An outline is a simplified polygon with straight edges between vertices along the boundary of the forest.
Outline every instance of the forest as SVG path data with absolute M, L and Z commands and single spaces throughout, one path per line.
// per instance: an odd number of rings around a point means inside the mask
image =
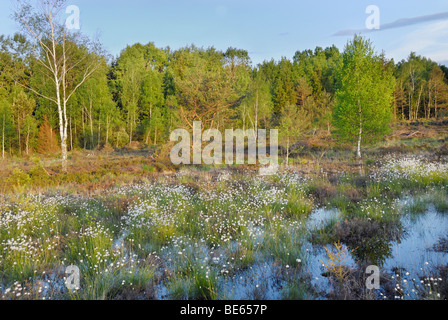
M 86 38 L 79 33 L 65 30 L 63 24 L 53 33 L 48 32 L 48 23 L 34 23 L 32 8 L 24 7 L 14 15 L 24 29 L 23 33 L 0 36 L 0 105 L 1 157 L 61 152 L 60 145 L 68 151 L 79 149 L 121 148 L 137 143 L 147 145 L 162 145 L 169 141 L 170 132 L 176 128 L 191 128 L 193 121 L 201 121 L 204 128 L 279 129 L 282 145 L 290 147 L 303 133 L 325 131 L 344 139 L 342 117 L 350 117 L 343 105 L 351 98 L 343 95 L 344 81 L 352 77 L 356 71 L 344 60 L 349 54 L 349 43 L 342 53 L 336 46 L 296 52 L 292 59 L 284 57 L 279 61 L 272 60 L 253 66 L 248 51 L 231 47 L 223 52 L 213 47 L 201 48 L 191 45 L 179 49 L 159 48 L 153 43 L 131 45 L 123 49 L 118 57 L 111 57 L 98 42 Z M 371 73 L 371 81 L 360 86 L 369 86 L 385 75 L 390 77 L 385 87 L 376 89 L 384 96 L 391 92 L 391 98 L 381 103 L 383 124 L 378 132 L 387 134 L 387 126 L 393 122 L 438 119 L 446 116 L 448 100 L 448 68 L 413 52 L 404 61 L 387 60 L 384 53 L 375 53 L 371 41 L 356 35 L 351 44 L 361 43 L 369 52 L 361 52 L 363 56 L 370 55 L 382 67 L 378 74 L 374 75 L 373 66 L 360 71 L 360 75 Z M 345 129 L 354 125 L 346 121 Z M 364 131 L 363 136 L 371 137 Z

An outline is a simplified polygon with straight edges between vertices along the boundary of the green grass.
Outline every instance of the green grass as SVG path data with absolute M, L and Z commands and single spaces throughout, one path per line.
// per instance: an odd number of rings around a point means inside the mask
M 428 210 L 429 206 L 429 204 L 428 200 L 420 196 L 415 196 L 410 204 L 405 208 L 406 212 L 408 212 L 411 214 L 420 214 L 424 213 Z
M 351 230 L 382 233 L 381 244 L 388 242 L 401 216 L 407 213 L 418 214 L 426 212 L 432 204 L 440 214 L 448 211 L 447 174 L 436 170 L 408 175 L 402 173 L 378 179 L 367 176 L 342 175 L 334 179 L 319 178 L 304 180 L 294 180 L 292 175 L 282 173 L 263 179 L 244 174 L 234 175 L 225 180 L 217 181 L 210 179 L 211 172 L 196 169 L 189 173 L 172 177 L 162 176 L 143 184 L 116 188 L 97 195 L 76 196 L 76 192 L 68 194 L 49 193 L 43 196 L 34 196 L 26 192 L 29 181 L 42 173 L 37 165 L 35 172 L 28 173 L 16 171 L 10 180 L 19 195 L 5 196 L 0 203 L 0 287 L 9 288 L 16 282 L 29 285 L 33 297 L 43 298 L 36 289 L 40 281 L 48 276 L 61 280 L 65 266 L 72 264 L 79 266 L 82 275 L 81 289 L 75 292 L 64 290 L 54 293 L 54 297 L 64 299 L 112 299 L 120 297 L 146 295 L 156 284 L 166 287 L 169 297 L 179 299 L 225 299 L 222 285 L 230 277 L 243 274 L 261 262 L 270 261 L 283 271 L 295 269 L 295 278 L 281 278 L 285 285 L 281 293 L 284 299 L 303 299 L 309 296 L 308 284 L 296 280 L 305 277 L 298 262 L 307 260 L 302 246 L 307 240 L 316 245 L 332 244 L 344 237 L 355 247 L 366 246 L 376 247 L 372 252 L 363 247 L 372 261 L 383 261 L 376 251 L 388 251 L 373 240 L 361 242 L 350 234 Z M 311 231 L 306 229 L 307 218 L 319 206 L 338 209 L 342 219 L 332 219 L 319 229 Z M 404 195 L 417 195 L 407 207 L 400 208 L 397 199 Z M 143 164 L 143 171 L 152 171 L 149 165 Z M 118 249 L 113 246 L 122 240 Z
M 282 299 L 285 300 L 291 300 L 295 301 L 302 300 L 307 300 L 309 297 L 308 287 L 305 285 L 303 281 L 290 281 L 292 282 L 288 282 L 284 289 L 282 291 Z
M 167 286 L 170 296 L 175 299 L 211 300 L 216 300 L 218 297 L 218 284 L 216 275 L 208 269 L 199 269 L 193 268 L 187 275 L 183 274 L 180 274 L 176 276 L 168 282 Z
M 290 227 L 281 223 L 273 223 L 268 226 L 263 243 L 263 248 L 265 251 L 267 256 L 269 256 L 280 262 L 284 265 L 297 265 L 297 259 L 303 259 L 302 247 L 303 241 L 304 243 L 305 232 L 304 228 L 295 226 Z
M 431 193 L 432 202 L 437 211 L 441 213 L 448 213 L 448 194 L 447 190 L 445 188 L 441 189 L 435 190 L 435 192 Z
M 338 221 L 337 219 L 331 219 L 322 227 L 312 232 L 310 236 L 310 240 L 313 244 L 317 244 L 322 245 L 331 244 L 337 241 L 338 240 L 334 232 Z

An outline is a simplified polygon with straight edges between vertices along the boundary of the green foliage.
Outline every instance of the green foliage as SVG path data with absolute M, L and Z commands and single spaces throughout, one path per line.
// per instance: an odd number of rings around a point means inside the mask
M 297 141 L 303 134 L 305 130 L 309 128 L 311 121 L 310 117 L 306 110 L 300 108 L 295 105 L 288 105 L 283 108 L 279 125 L 279 138 L 280 140 L 286 148 L 286 163 L 289 159 L 290 149 Z
M 447 69 L 428 59 L 411 53 L 407 59 L 395 64 L 374 52 L 370 41 L 357 36 L 346 47 L 342 54 L 336 46 L 299 51 L 290 59 L 284 57 L 278 61 L 270 60 L 253 67 L 248 51 L 231 47 L 222 52 L 214 48 L 199 48 L 193 45 L 175 50 L 157 47 L 154 43 L 129 45 L 111 63 L 101 48 L 71 33 L 64 49 L 70 54 L 68 76 L 64 78 L 66 92 L 74 91 L 67 101 L 63 122 L 67 121 L 67 143 L 70 150 L 81 148 L 93 150 L 108 145 L 120 148 L 137 141 L 149 145 L 166 145 L 172 130 L 180 127 L 189 128 L 195 120 L 203 121 L 203 129 L 250 128 L 276 128 L 280 130 L 281 145 L 289 156 L 290 150 L 307 129 L 314 133 L 324 130 L 330 134 L 335 125 L 341 142 L 357 142 L 361 145 L 380 140 L 388 132 L 391 119 L 428 119 L 442 116 L 448 104 Z M 49 75 L 44 46 L 41 56 L 34 56 L 33 38 L 20 34 L 0 38 L 0 120 L 2 156 L 38 152 L 56 152 L 55 147 L 43 151 L 38 129 L 46 122 L 60 140 L 60 120 L 55 101 L 57 88 Z M 38 10 L 32 6 L 23 6 L 15 15 L 22 25 L 24 18 L 45 37 L 51 38 L 44 26 L 45 17 L 31 18 Z M 96 70 L 78 87 L 86 70 L 93 61 Z M 16 85 L 15 78 L 19 78 L 26 89 Z M 62 52 L 62 47 L 56 46 L 57 55 Z M 62 41 L 60 33 L 57 38 Z
M 174 58 L 174 77 L 175 83 L 180 99 L 180 115 L 185 126 L 192 127 L 192 121 L 201 121 L 204 128 L 209 128 L 220 124 L 223 125 L 228 119 L 231 113 L 230 107 L 234 105 L 241 97 L 241 93 L 237 93 L 236 84 L 237 79 L 231 74 L 235 71 L 230 67 L 224 65 L 225 60 L 224 55 L 213 48 L 205 50 L 199 49 L 193 46 L 182 49 L 175 53 Z
M 71 120 L 70 126 L 82 126 L 82 133 L 79 141 L 84 148 L 93 149 L 102 144 L 108 143 L 111 137 L 114 133 L 114 124 L 119 123 L 120 115 L 119 111 L 114 101 L 108 85 L 107 73 L 108 67 L 105 61 L 103 61 L 98 71 L 92 75 L 80 89 L 75 94 L 76 103 L 71 104 L 69 112 Z
M 14 123 L 13 123 L 11 110 L 9 104 L 4 100 L 0 100 L 0 123 L 1 155 L 2 158 L 5 158 L 6 154 L 6 150 L 7 146 L 12 144 L 14 133 Z
M 29 171 L 29 175 L 32 181 L 33 185 L 34 186 L 43 187 L 47 185 L 50 181 L 50 177 L 48 173 L 45 169 L 42 162 L 37 158 L 33 158 L 33 162 L 35 163 L 35 167 L 33 168 Z
M 8 176 L 7 180 L 7 184 L 11 185 L 15 190 L 19 192 L 24 190 L 25 187 L 30 183 L 31 179 L 29 175 L 18 168 L 14 168 L 12 174 Z
M 389 131 L 389 127 L 392 117 L 392 106 L 395 83 L 392 69 L 383 56 L 376 55 L 370 41 L 366 40 L 359 36 L 355 36 L 354 40 L 348 43 L 343 54 L 343 64 L 340 73 L 340 87 L 336 93 L 337 105 L 334 114 L 334 120 L 339 136 L 345 141 L 358 142 L 358 157 L 361 157 L 360 147 L 362 142 L 372 142 L 382 138 Z
M 241 120 L 241 124 L 243 129 L 251 128 L 255 130 L 259 129 L 261 122 L 264 126 L 264 128 L 268 128 L 268 122 L 272 116 L 273 108 L 272 95 L 270 91 L 269 83 L 264 79 L 262 74 L 259 72 L 255 74 L 253 79 L 250 79 L 250 84 L 245 98 L 240 105 L 238 109 L 239 116 Z

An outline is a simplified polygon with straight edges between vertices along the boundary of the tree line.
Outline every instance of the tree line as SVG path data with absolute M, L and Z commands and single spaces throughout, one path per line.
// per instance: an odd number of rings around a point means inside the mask
M 58 0 L 44 0 L 43 12 L 31 6 L 22 5 L 14 17 L 24 31 L 13 36 L 0 36 L 0 128 L 2 156 L 61 151 L 64 160 L 69 150 L 102 148 L 107 145 L 118 148 L 137 142 L 149 145 L 160 145 L 168 142 L 170 133 L 177 128 L 192 128 L 193 121 L 201 121 L 204 129 L 240 128 L 245 129 L 278 128 L 282 144 L 287 150 L 304 132 L 315 133 L 322 130 L 357 143 L 359 157 L 361 140 L 374 140 L 386 132 L 391 121 L 434 119 L 446 116 L 448 100 L 448 68 L 412 52 L 407 59 L 396 63 L 375 52 L 369 40 L 356 36 L 347 45 L 342 52 L 335 46 L 297 52 L 292 59 L 270 60 L 253 67 L 247 50 L 232 48 L 222 51 L 213 48 L 200 48 L 193 45 L 178 49 L 159 48 L 152 42 L 127 46 L 116 59 L 109 57 L 100 44 L 65 28 L 58 15 L 63 2 Z

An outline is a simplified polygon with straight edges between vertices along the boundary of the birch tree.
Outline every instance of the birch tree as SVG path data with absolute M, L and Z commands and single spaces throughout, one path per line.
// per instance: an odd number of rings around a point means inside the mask
M 282 144 L 286 146 L 286 159 L 285 161 L 286 165 L 289 165 L 289 161 L 291 146 L 297 142 L 303 134 L 305 130 L 309 128 L 311 123 L 311 118 L 308 112 L 303 108 L 298 107 L 290 104 L 283 107 L 279 125 L 279 137 Z
M 253 129 L 256 139 L 257 137 L 257 133 L 260 126 L 260 122 L 264 120 L 264 126 L 267 127 L 267 119 L 270 119 L 272 114 L 273 108 L 272 97 L 268 83 L 264 80 L 260 74 L 257 74 L 251 83 L 249 90 L 245 98 L 239 107 L 239 111 L 244 131 L 249 128 Z
M 377 140 L 388 132 L 393 110 L 392 106 L 395 83 L 392 69 L 383 56 L 377 55 L 374 51 L 371 42 L 359 36 L 355 36 L 354 40 L 348 43 L 343 54 L 343 65 L 340 72 L 340 89 L 336 92 L 337 102 L 334 114 L 335 125 L 341 139 L 351 142 L 356 142 L 356 154 L 358 158 L 362 158 L 361 147 L 364 142 Z
M 100 52 L 98 43 L 91 41 L 83 36 L 79 31 L 68 30 L 63 15 L 67 6 L 66 0 L 39 0 L 34 7 L 29 0 L 20 0 L 15 13 L 15 18 L 31 43 L 31 53 L 35 63 L 42 69 L 46 77 L 52 84 L 52 92 L 44 94 L 31 86 L 26 84 L 19 83 L 38 96 L 52 102 L 57 108 L 61 146 L 62 171 L 67 173 L 67 144 L 69 120 L 67 114 L 67 103 L 75 93 L 98 68 L 101 63 L 101 57 L 96 53 Z
M 9 104 L 6 100 L 2 99 L 0 94 L 0 126 L 1 134 L 0 132 L 1 138 L 1 158 L 5 160 L 6 148 L 6 144 L 11 138 L 13 134 L 14 130 L 11 111 Z

